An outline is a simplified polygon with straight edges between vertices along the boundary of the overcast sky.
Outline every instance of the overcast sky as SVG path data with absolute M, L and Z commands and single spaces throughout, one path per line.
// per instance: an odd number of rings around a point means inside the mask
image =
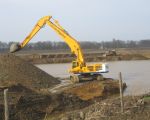
M 7 42 L 12 41 L 16 41 L 20 42 L 24 40 L 24 39 L 29 33 L 33 27 L 40 18 L 44 16 L 51 15 L 60 22 L 60 23 L 72 36 L 79 41 L 109 41 L 113 39 L 113 38 L 117 39 L 126 40 L 131 40 L 150 39 L 150 0 L 0 0 L 0 41 L 5 41 Z M 53 30 L 47 26 L 40 31 L 32 41 L 62 41 Z

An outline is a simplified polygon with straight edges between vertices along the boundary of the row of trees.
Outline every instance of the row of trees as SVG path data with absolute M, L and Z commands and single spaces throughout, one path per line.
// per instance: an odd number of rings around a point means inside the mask
M 126 41 L 113 39 L 112 41 L 100 41 L 102 42 L 84 41 L 80 42 L 81 47 L 84 49 L 107 49 L 124 48 L 150 48 L 150 40 L 144 40 L 136 41 L 130 40 Z M 26 50 L 50 50 L 69 49 L 68 45 L 64 42 L 55 42 L 45 41 L 43 42 L 30 43 L 23 49 Z M 8 42 L 10 43 L 1 42 L 0 40 L 0 51 L 3 51 L 8 50 L 10 46 L 13 42 Z

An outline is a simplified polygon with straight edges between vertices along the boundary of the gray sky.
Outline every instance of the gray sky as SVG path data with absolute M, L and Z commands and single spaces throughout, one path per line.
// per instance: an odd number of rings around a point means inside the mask
M 6 41 L 4 42 L 12 41 L 16 41 L 20 42 L 24 40 L 24 39 L 32 29 L 33 27 L 40 18 L 47 15 L 52 15 L 56 19 L 57 19 L 62 26 L 75 38 L 79 41 L 108 41 L 114 38 L 124 40 L 131 40 L 150 39 L 150 0 L 0 0 L 0 41 Z M 52 29 L 46 26 L 40 31 L 32 41 L 61 41 L 61 40 Z

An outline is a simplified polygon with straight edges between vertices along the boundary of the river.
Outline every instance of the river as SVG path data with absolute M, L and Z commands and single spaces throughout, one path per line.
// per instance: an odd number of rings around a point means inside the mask
M 150 60 L 140 60 L 138 61 L 118 61 L 108 62 L 109 68 L 109 73 L 103 73 L 104 77 L 106 77 L 118 79 L 119 77 L 119 72 L 121 72 L 122 73 L 123 81 L 126 82 L 127 86 L 127 88 L 124 94 L 127 95 L 136 95 L 144 93 L 150 92 Z M 63 63 L 65 64 L 45 64 L 35 65 L 38 67 L 49 74 L 54 76 L 57 77 L 68 77 L 69 75 L 68 70 L 71 66 L 71 64 L 67 63 Z

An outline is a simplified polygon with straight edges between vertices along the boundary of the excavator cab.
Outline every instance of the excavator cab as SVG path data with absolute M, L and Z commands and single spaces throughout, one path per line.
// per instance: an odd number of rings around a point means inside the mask
M 78 67 L 79 65 L 77 61 L 73 61 L 72 64 L 72 69 Z

